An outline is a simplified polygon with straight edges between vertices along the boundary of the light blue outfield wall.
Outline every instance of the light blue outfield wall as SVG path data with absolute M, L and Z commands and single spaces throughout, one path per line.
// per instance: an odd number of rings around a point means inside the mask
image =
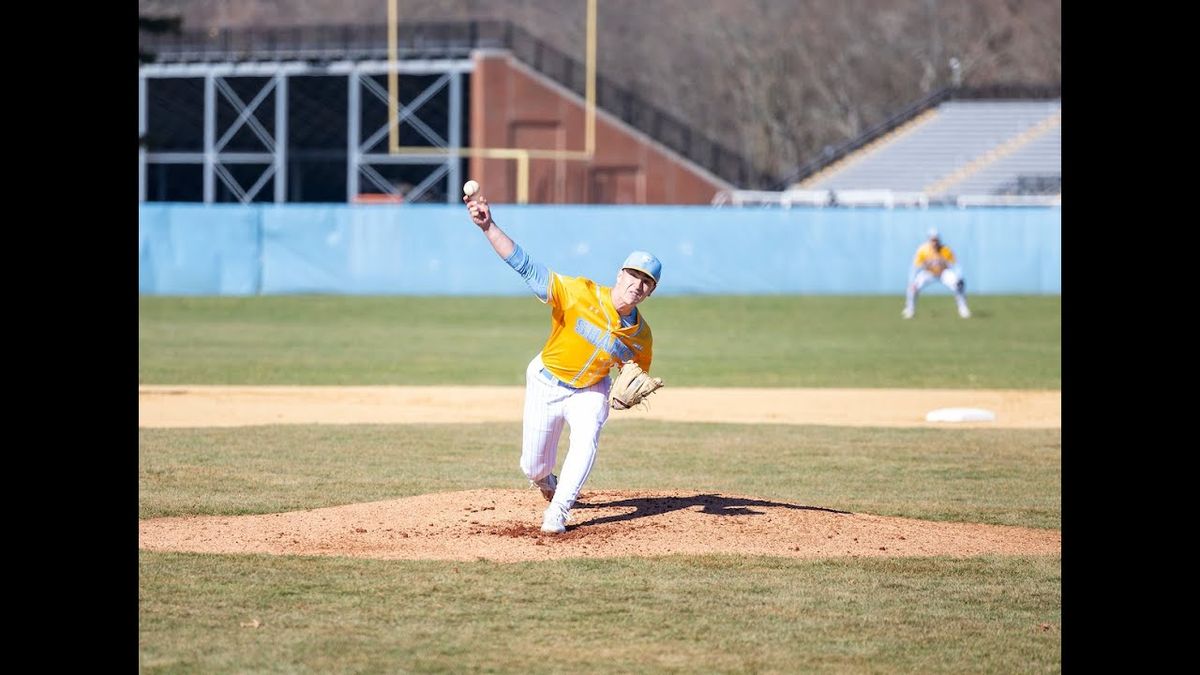
M 1061 292 L 1061 208 L 805 209 L 743 209 L 665 206 L 538 206 L 495 205 L 494 216 L 503 229 L 536 258 L 562 274 L 586 276 L 611 285 L 620 261 L 633 249 L 648 249 L 663 260 L 663 278 L 658 294 L 902 294 L 914 252 L 930 227 L 937 227 L 962 264 L 969 294 L 1057 294 Z M 139 287 L 142 294 L 278 294 L 293 293 L 519 295 L 528 292 L 522 280 L 500 261 L 462 207 L 438 205 L 212 205 L 143 203 L 139 212 Z

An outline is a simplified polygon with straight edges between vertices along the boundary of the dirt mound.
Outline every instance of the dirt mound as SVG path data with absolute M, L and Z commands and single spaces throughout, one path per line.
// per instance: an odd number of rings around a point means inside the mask
M 573 510 L 566 534 L 548 535 L 538 530 L 545 504 L 537 490 L 524 490 L 472 490 L 267 515 L 175 517 L 146 520 L 139 522 L 139 548 L 148 550 L 291 555 L 320 555 L 386 559 L 488 560 L 506 562 L 582 557 L 590 558 L 725 553 L 806 558 L 823 557 L 908 556 L 1004 554 L 1060 554 L 1061 531 L 962 523 L 948 523 L 850 513 L 820 507 L 732 495 L 683 491 L 586 491 Z

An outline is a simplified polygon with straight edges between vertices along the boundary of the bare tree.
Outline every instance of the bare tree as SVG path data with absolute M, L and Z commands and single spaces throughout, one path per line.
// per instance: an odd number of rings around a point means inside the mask
M 741 153 L 763 171 L 777 176 L 820 156 L 826 148 L 853 139 L 926 94 L 954 82 L 953 58 L 963 85 L 1019 82 L 1057 84 L 1061 79 L 1061 0 L 601 0 L 598 4 L 598 70 L 609 79 L 690 125 L 696 132 Z M 327 24 L 378 24 L 386 21 L 387 0 L 138 0 L 141 15 L 181 15 L 185 28 Z M 581 0 L 398 0 L 400 21 L 492 19 L 513 21 L 537 38 L 580 61 L 584 59 L 586 2 Z

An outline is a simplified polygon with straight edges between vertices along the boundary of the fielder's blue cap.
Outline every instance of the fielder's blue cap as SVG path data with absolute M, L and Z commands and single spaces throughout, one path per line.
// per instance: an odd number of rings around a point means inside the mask
M 633 251 L 626 259 L 620 268 L 625 269 L 631 269 L 640 271 L 652 277 L 657 285 L 660 279 L 662 266 L 660 261 L 657 257 L 650 253 L 645 251 Z

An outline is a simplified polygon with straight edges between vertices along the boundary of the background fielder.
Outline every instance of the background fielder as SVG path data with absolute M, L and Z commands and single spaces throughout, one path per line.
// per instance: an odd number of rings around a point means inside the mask
M 918 248 L 914 257 L 912 270 L 906 293 L 906 303 L 902 313 L 903 318 L 910 319 L 914 316 L 917 297 L 920 291 L 927 285 L 935 281 L 939 281 L 952 290 L 960 317 L 968 319 L 971 315 L 965 297 L 965 284 L 960 267 L 956 263 L 952 250 L 941 242 L 938 231 L 931 229 L 928 233 L 929 239 Z
M 610 370 L 631 359 L 649 373 L 652 356 L 653 333 L 636 306 L 652 294 L 661 276 L 661 262 L 651 254 L 636 250 L 622 264 L 613 287 L 604 287 L 587 278 L 561 276 L 535 261 L 494 223 L 487 201 L 468 186 L 464 198 L 472 221 L 484 232 L 496 253 L 523 277 L 537 298 L 551 307 L 552 329 L 544 346 L 527 367 L 520 468 L 549 502 L 540 529 L 554 533 L 564 533 L 568 515 L 596 459 L 599 435 L 609 413 Z M 564 422 L 571 424 L 570 445 L 559 477 L 554 476 L 558 444 Z

